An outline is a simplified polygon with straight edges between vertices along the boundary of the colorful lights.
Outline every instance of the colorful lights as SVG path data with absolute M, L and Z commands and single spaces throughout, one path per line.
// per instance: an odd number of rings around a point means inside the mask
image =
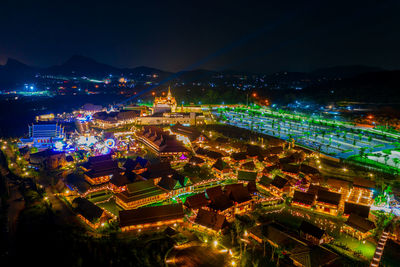
M 54 146 L 56 149 L 57 150 L 62 150 L 64 145 L 63 144 L 61 141 L 57 141 L 54 145 Z
M 115 141 L 112 139 L 109 139 L 105 140 L 105 146 L 111 149 L 114 148 L 115 144 Z

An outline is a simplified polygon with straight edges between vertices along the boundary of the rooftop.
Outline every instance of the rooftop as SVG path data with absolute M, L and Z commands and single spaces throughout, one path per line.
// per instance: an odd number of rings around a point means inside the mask
M 351 213 L 348 219 L 345 223 L 347 225 L 363 233 L 365 233 L 371 230 L 376 228 L 375 224 L 371 221 L 358 215 L 354 213 Z
M 219 214 L 215 212 L 202 209 L 199 209 L 197 216 L 196 215 L 195 223 L 217 231 L 218 231 L 224 228 L 227 224 L 225 216 Z
M 172 204 L 170 205 L 156 206 L 150 207 L 146 207 L 130 210 L 125 210 L 119 212 L 120 225 L 121 227 L 133 225 L 138 225 L 142 224 L 153 223 L 161 221 L 173 220 L 182 219 L 184 216 L 183 208 L 181 204 Z
M 319 189 L 317 195 L 317 201 L 326 203 L 328 204 L 339 205 L 341 198 L 342 195 L 338 193 L 327 191 L 329 190 L 325 190 Z
M 94 204 L 90 201 L 86 199 L 81 197 L 78 197 L 73 200 L 73 205 L 76 205 L 75 210 L 80 214 L 89 221 L 93 223 L 95 223 L 102 215 L 104 211 L 99 207 Z
M 246 181 L 255 181 L 257 177 L 257 172 L 245 171 L 238 171 L 237 179 L 239 180 Z

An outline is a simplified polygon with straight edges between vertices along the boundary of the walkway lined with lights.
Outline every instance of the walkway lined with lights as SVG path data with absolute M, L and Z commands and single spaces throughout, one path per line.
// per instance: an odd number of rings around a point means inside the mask
M 378 243 L 378 245 L 375 251 L 375 253 L 370 265 L 372 267 L 378 267 L 383 253 L 386 242 L 388 238 L 388 232 L 387 232 L 384 230 Z

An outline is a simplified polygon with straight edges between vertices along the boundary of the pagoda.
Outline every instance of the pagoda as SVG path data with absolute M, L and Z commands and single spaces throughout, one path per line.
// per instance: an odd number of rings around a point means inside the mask
M 175 97 L 172 96 L 170 89 L 170 87 L 168 87 L 168 92 L 166 97 L 160 96 L 162 97 L 155 97 L 155 99 L 153 105 L 153 114 L 157 113 L 174 112 L 175 112 L 177 104 L 176 101 Z

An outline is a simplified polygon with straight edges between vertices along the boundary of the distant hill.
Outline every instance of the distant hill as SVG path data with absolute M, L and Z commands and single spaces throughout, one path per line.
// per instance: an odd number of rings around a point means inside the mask
M 337 66 L 325 68 L 321 68 L 314 71 L 310 73 L 311 75 L 319 77 L 324 77 L 329 79 L 342 78 L 346 78 L 350 77 L 364 73 L 385 71 L 384 69 L 377 67 L 366 66 L 358 65 L 351 65 L 349 66 Z
M 94 76 L 98 78 L 100 76 L 104 77 L 109 74 L 116 74 L 120 72 L 119 69 L 106 64 L 100 63 L 90 58 L 84 56 L 78 55 L 74 55 L 64 63 L 60 65 L 47 68 L 42 71 L 48 74 L 53 74 L 60 75 L 71 74 L 73 73 L 79 75 Z
M 353 77 L 346 78 L 339 80 L 329 80 L 318 85 L 308 87 L 301 92 L 303 96 L 310 96 L 323 101 L 338 101 L 342 100 L 357 101 L 364 101 L 374 103 L 389 103 L 400 102 L 400 70 L 395 71 L 387 71 L 371 72 L 359 74 Z
M 34 76 L 38 69 L 20 62 L 17 60 L 9 58 L 4 66 L 1 66 L 0 71 L 0 88 L 10 88 L 16 85 L 14 84 L 26 83 L 30 82 L 34 80 Z
M 8 59 L 7 63 L 0 67 L 0 89 L 13 89 L 26 83 L 35 82 L 35 76 L 56 75 L 67 77 L 80 77 L 85 76 L 89 78 L 102 79 L 111 75 L 116 78 L 122 76 L 138 81 L 151 81 L 156 83 L 163 81 L 179 81 L 190 85 L 199 82 L 203 84 L 214 83 L 221 95 L 233 90 L 229 85 L 247 83 L 257 87 L 260 91 L 265 90 L 283 90 L 304 89 L 289 98 L 297 97 L 298 94 L 323 101 L 329 101 L 349 99 L 383 101 L 387 99 L 395 100 L 400 97 L 400 82 L 399 71 L 387 71 L 377 67 L 363 66 L 340 66 L 318 69 L 308 73 L 283 71 L 270 74 L 256 74 L 248 72 L 229 70 L 217 71 L 201 69 L 173 73 L 154 68 L 143 66 L 132 68 L 119 68 L 99 62 L 91 58 L 80 55 L 74 55 L 61 65 L 44 68 L 33 67 L 22 63 L 14 59 Z M 182 87 L 182 92 L 189 92 L 192 97 L 195 89 L 191 91 Z M 267 93 L 271 95 L 272 91 Z

